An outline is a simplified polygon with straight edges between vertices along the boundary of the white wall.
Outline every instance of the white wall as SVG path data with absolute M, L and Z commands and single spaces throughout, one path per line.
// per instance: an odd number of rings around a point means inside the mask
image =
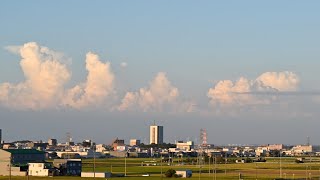
M 48 176 L 49 174 L 49 169 L 44 169 L 45 164 L 43 163 L 29 163 L 29 167 L 28 174 L 31 176 Z
M 93 176 L 100 178 L 107 178 L 111 177 L 111 173 L 107 172 L 95 172 L 97 173 L 89 172 L 81 172 L 81 177 L 95 177 Z

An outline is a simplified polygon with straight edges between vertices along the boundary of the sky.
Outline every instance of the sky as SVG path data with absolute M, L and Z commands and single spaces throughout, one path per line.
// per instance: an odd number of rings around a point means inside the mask
M 77 141 L 91 139 L 99 143 L 109 144 L 115 138 L 125 139 L 127 143 L 132 139 L 138 139 L 147 144 L 149 140 L 148 128 L 153 122 L 164 127 L 164 140 L 171 143 L 177 140 L 192 140 L 199 144 L 200 128 L 206 128 L 210 144 L 305 144 L 309 135 L 312 144 L 320 144 L 318 129 L 320 125 L 319 118 L 320 96 L 319 73 L 320 61 L 320 22 L 319 1 L 217 1 L 190 1 L 186 0 L 144 1 L 78 1 L 72 0 L 64 2 L 4 0 L 0 2 L 0 124 L 5 142 L 24 139 L 45 141 L 49 138 L 56 138 L 60 141 L 65 141 L 67 131 Z

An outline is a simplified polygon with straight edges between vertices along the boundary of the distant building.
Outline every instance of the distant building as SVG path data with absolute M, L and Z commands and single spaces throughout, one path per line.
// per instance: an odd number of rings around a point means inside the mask
M 293 155 L 301 155 L 311 153 L 313 152 L 313 148 L 312 145 L 296 145 L 298 146 L 294 146 L 291 150 Z
M 2 149 L 15 149 L 15 145 L 12 143 L 3 143 L 2 145 Z
M 56 151 L 58 157 L 63 158 L 73 159 L 84 158 L 94 158 L 94 157 L 98 158 L 103 157 L 102 153 L 98 152 L 94 152 L 92 149 L 88 149 L 84 151 Z
M 57 171 L 53 168 L 53 164 L 51 163 L 29 163 L 28 170 L 28 175 L 33 176 L 51 176 L 56 175 L 55 172 Z
M 54 159 L 53 166 L 54 164 L 54 167 L 59 169 L 60 171 L 60 175 L 76 176 L 80 176 L 81 174 L 82 167 L 82 163 L 81 159 Z
M 42 151 L 46 149 L 48 145 L 48 143 L 44 143 L 40 141 L 41 142 L 32 142 L 27 144 L 27 148 L 33 149 L 42 150 Z
M 57 139 L 49 139 L 48 141 L 48 145 L 51 146 L 57 146 Z
M 190 150 L 194 148 L 194 144 L 193 141 L 189 141 L 185 142 L 181 141 L 178 141 L 176 144 L 176 148 L 177 148 L 181 150 L 188 151 L 192 151 Z
M 101 152 L 101 153 L 105 151 L 106 149 L 103 144 L 99 144 L 95 146 L 95 151 L 97 152 Z
M 136 146 L 140 144 L 140 140 L 135 139 L 131 139 L 130 142 L 130 146 Z
M 119 149 L 118 146 L 123 146 L 121 147 L 125 146 L 124 142 L 125 141 L 117 138 L 112 142 L 112 146 L 115 152 L 116 151 Z
M 93 142 L 90 140 L 85 140 L 82 142 L 82 146 L 85 147 L 92 147 L 93 146 Z
M 268 147 L 269 152 L 271 150 L 282 150 L 283 148 L 283 144 L 269 144 Z
M 159 126 L 154 125 L 150 126 L 150 144 L 163 144 L 163 126 Z

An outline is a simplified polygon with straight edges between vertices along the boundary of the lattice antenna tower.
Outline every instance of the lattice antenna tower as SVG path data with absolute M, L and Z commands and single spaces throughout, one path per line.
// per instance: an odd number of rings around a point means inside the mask
M 72 140 L 71 134 L 72 133 L 68 132 L 66 134 L 66 143 L 69 144 L 71 144 L 69 143 L 73 141 Z
M 206 147 L 207 145 L 207 133 L 206 129 L 201 129 L 200 132 L 200 137 L 201 145 L 202 147 Z

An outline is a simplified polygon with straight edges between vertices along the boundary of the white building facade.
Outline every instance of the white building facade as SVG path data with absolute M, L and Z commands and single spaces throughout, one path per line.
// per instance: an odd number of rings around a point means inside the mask
M 163 126 L 159 126 L 154 125 L 150 126 L 150 144 L 163 144 Z
M 46 163 L 29 163 L 28 174 L 28 175 L 33 176 L 47 176 L 51 175 L 52 171 L 51 173 L 51 166 L 50 166 Z

